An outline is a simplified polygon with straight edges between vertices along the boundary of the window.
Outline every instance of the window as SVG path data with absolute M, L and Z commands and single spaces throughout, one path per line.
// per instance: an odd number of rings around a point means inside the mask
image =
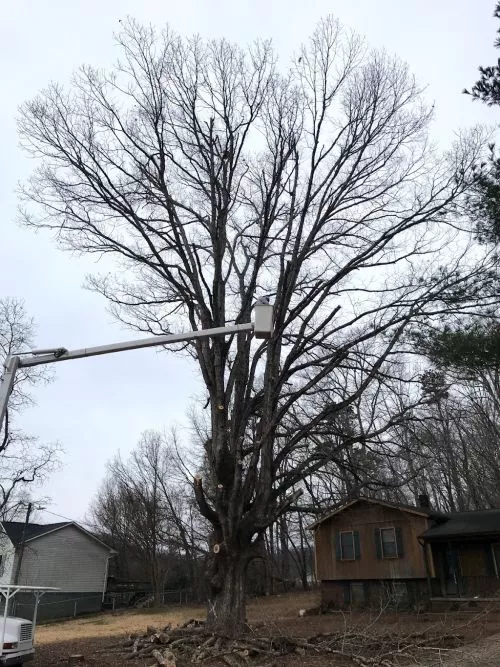
M 365 602 L 365 587 L 364 583 L 360 582 L 350 582 L 350 593 L 351 603 L 355 606 L 362 606 Z
M 408 602 L 408 593 L 407 586 L 406 582 L 396 582 L 392 581 L 392 593 L 394 601 L 398 604 L 403 604 Z
M 360 547 L 359 532 L 355 530 L 353 531 L 343 531 L 337 532 L 336 530 L 334 535 L 335 541 L 336 561 L 352 561 L 360 558 Z
M 354 560 L 355 556 L 354 535 L 352 531 L 347 532 L 340 532 L 340 540 L 341 560 Z
M 394 558 L 398 557 L 398 552 L 395 529 L 393 527 L 389 528 L 384 528 L 380 529 L 380 537 L 382 553 L 382 558 Z
M 387 605 L 394 606 L 407 605 L 409 601 L 408 591 L 406 582 L 391 581 L 393 582 L 386 581 L 382 583 L 380 592 L 381 596 L 380 602 L 385 606 Z
M 374 535 L 376 551 L 376 555 L 378 559 L 391 558 L 404 558 L 403 539 L 403 533 L 402 529 L 400 526 L 394 527 L 374 528 Z

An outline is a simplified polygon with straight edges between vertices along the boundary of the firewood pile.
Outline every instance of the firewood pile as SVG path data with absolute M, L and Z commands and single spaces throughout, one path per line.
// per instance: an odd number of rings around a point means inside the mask
M 140 660 L 154 667 L 184 667 L 188 665 L 243 667 L 271 666 L 276 659 L 285 656 L 328 656 L 334 664 L 335 657 L 342 658 L 343 664 L 348 660 L 361 667 L 393 667 L 416 662 L 417 658 L 440 657 L 463 644 L 463 637 L 458 634 L 428 630 L 404 635 L 386 632 L 363 632 L 362 628 L 330 633 L 320 633 L 307 637 L 294 637 L 277 635 L 260 636 L 250 631 L 238 639 L 226 638 L 207 633 L 202 621 L 192 619 L 178 627 L 167 626 L 161 629 L 148 627 L 146 632 L 140 636 L 132 635 L 115 648 L 114 652 L 123 654 L 124 660 Z

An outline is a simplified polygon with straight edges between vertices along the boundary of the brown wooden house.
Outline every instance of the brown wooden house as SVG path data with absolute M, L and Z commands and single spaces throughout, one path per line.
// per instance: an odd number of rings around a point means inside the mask
M 340 607 L 386 603 L 415 604 L 430 597 L 469 597 L 493 595 L 500 586 L 500 510 L 446 514 L 431 511 L 423 496 L 421 508 L 364 498 L 358 498 L 336 508 L 309 527 L 314 530 L 316 578 L 321 582 L 322 603 Z

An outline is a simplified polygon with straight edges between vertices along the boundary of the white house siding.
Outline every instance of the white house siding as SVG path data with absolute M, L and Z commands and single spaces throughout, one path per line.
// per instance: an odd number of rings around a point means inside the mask
M 12 580 L 15 554 L 15 549 L 8 536 L 4 533 L 0 533 L 0 554 L 2 557 L 0 568 L 0 584 L 10 584 Z
M 81 593 L 102 592 L 105 582 L 107 561 L 110 554 L 109 550 L 73 526 L 69 526 L 26 542 L 22 562 L 19 584 L 37 586 L 53 586 L 58 588 L 63 592 L 77 592 Z

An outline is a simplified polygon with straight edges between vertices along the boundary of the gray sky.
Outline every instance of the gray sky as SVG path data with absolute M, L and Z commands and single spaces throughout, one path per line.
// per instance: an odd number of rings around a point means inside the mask
M 492 45 L 498 23 L 492 18 L 494 0 L 221 0 L 184 0 L 175 3 L 161 0 L 3 0 L 0 4 L 0 70 L 3 76 L 0 110 L 0 296 L 23 297 L 28 311 L 38 322 L 37 346 L 83 347 L 137 336 L 112 321 L 101 298 L 81 288 L 85 275 L 100 268 L 89 259 L 80 259 L 57 250 L 49 237 L 16 226 L 16 183 L 28 175 L 33 165 L 19 149 L 15 125 L 16 108 L 51 80 L 65 83 L 77 66 L 85 62 L 100 66 L 110 66 L 118 54 L 112 35 L 119 27 L 119 19 L 127 15 L 159 26 L 168 21 L 179 33 L 224 36 L 241 44 L 258 37 L 271 37 L 284 62 L 307 37 L 321 17 L 330 13 L 361 34 L 375 47 L 382 47 L 407 61 L 420 84 L 427 87 L 427 99 L 437 105 L 432 136 L 444 146 L 453 140 L 455 130 L 481 122 L 496 123 L 499 115 L 460 93 L 477 79 L 477 65 L 494 63 L 498 55 Z M 22 414 L 22 427 L 46 441 L 60 441 L 65 449 L 63 469 L 36 493 L 47 494 L 54 500 L 49 510 L 74 519 L 81 519 L 104 474 L 105 464 L 119 448 L 126 455 L 146 428 L 168 429 L 172 424 L 185 425 L 185 411 L 200 388 L 194 366 L 174 355 L 148 350 L 59 364 L 55 383 L 36 391 L 37 406 Z

